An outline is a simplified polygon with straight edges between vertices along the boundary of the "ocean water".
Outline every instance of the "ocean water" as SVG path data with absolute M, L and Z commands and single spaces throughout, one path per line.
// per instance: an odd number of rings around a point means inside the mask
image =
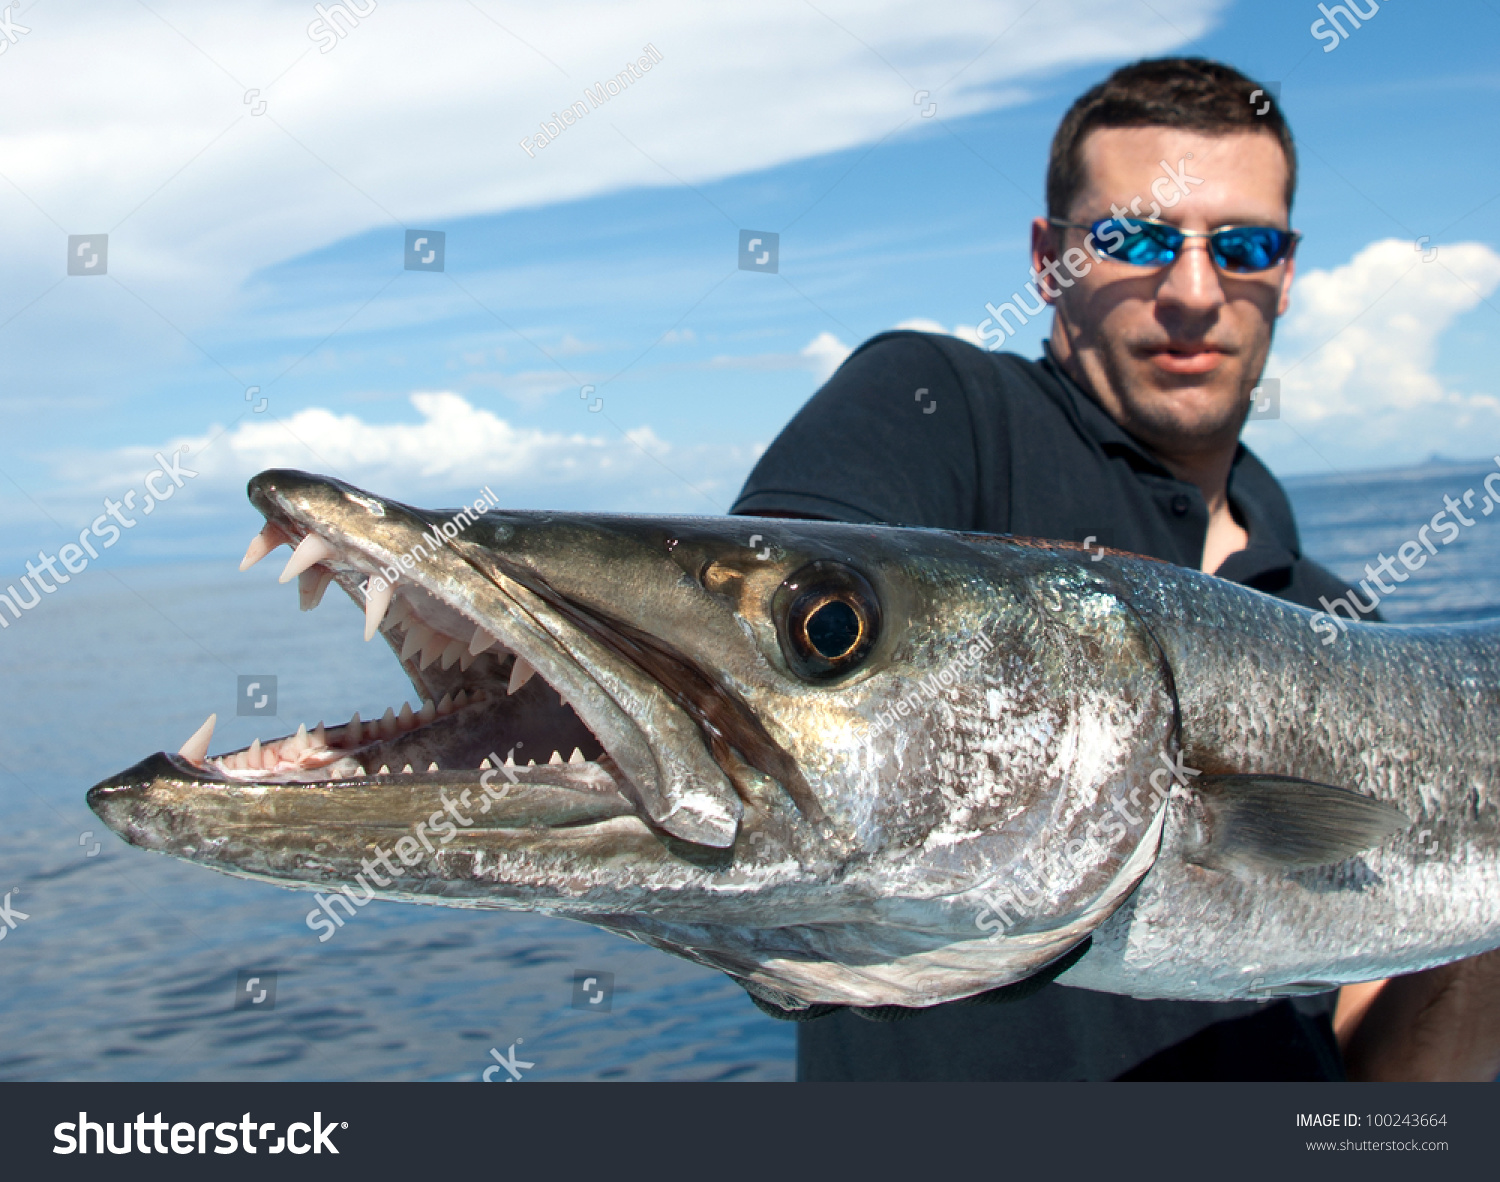
M 410 688 L 382 645 L 359 643 L 359 614 L 337 594 L 315 613 L 297 613 L 294 587 L 277 586 L 266 565 L 247 575 L 203 564 L 102 571 L 50 598 L 0 636 L 0 894 L 10 893 L 13 922 L 0 942 L 0 1080 L 475 1080 L 513 1047 L 527 1079 L 779 1080 L 793 1077 L 793 1027 L 767 1019 L 723 976 L 583 925 L 531 915 L 371 903 L 322 944 L 304 923 L 312 896 L 228 877 L 124 846 L 83 803 L 87 787 L 156 750 L 177 748 L 213 709 L 221 715 L 215 748 L 242 744 L 271 729 L 268 718 L 235 718 L 232 707 L 238 674 L 276 676 L 280 723 L 343 721 L 356 708 L 367 718 L 405 699 Z M 1500 614 L 1500 513 L 1483 514 L 1485 478 L 1495 464 L 1444 464 L 1397 471 L 1289 481 L 1307 552 L 1352 580 L 1428 526 L 1439 552 L 1380 604 L 1393 622 L 1447 622 Z M 578 973 L 614 979 L 607 1010 L 574 999 Z M 1450 543 L 1429 524 L 1447 495 L 1471 521 Z M 259 1007 L 234 1004 L 269 989 Z M 260 978 L 252 996 L 239 989 L 249 976 Z

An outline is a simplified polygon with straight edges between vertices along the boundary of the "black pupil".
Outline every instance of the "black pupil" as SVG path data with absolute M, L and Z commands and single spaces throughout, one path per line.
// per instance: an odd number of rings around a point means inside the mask
M 820 605 L 808 617 L 805 628 L 807 637 L 814 649 L 826 660 L 834 660 L 848 653 L 857 643 L 860 633 L 860 621 L 856 612 L 846 602 L 831 600 Z

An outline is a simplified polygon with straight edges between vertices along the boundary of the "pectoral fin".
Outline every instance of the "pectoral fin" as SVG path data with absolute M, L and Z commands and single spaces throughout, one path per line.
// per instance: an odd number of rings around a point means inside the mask
M 1198 827 L 1196 847 L 1187 857 L 1190 862 L 1224 871 L 1239 866 L 1259 870 L 1300 868 L 1337 863 L 1375 846 L 1412 823 L 1401 811 L 1347 789 L 1289 777 L 1250 775 L 1203 776 L 1191 782 L 1196 798 L 1191 810 Z

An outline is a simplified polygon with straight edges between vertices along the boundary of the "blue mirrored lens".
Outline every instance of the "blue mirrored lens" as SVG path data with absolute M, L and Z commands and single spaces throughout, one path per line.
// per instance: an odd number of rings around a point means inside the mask
M 1141 222 L 1110 218 L 1094 223 L 1093 232 L 1102 254 L 1111 259 L 1142 266 L 1167 264 L 1174 260 L 1184 237 L 1170 227 L 1151 225 Z
M 1240 227 L 1222 231 L 1211 237 L 1210 246 L 1219 265 L 1230 271 L 1259 271 L 1268 269 L 1281 261 L 1290 242 L 1290 233 L 1278 229 L 1267 227 Z

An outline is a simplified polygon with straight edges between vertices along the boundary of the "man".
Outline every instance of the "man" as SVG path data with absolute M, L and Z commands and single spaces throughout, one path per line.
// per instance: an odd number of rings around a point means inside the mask
M 797 415 L 755 467 L 733 511 L 1010 533 L 1109 546 L 1191 566 L 1309 607 L 1346 592 L 1341 581 L 1301 555 L 1293 514 L 1280 485 L 1238 439 L 1269 351 L 1274 320 L 1288 309 L 1296 238 L 1288 224 L 1297 171 L 1294 143 L 1276 102 L 1235 69 L 1203 59 L 1164 59 L 1127 65 L 1081 97 L 1064 117 L 1052 145 L 1047 178 L 1048 215 L 1031 226 L 1035 288 L 1054 311 L 1053 332 L 1040 362 L 974 348 L 953 338 L 897 331 L 867 341 Z M 1440 969 L 1293 1001 L 1226 1003 L 1142 1001 L 1053 985 L 1009 1006 L 938 1006 L 899 1023 L 875 1023 L 845 1011 L 799 1026 L 799 1076 L 820 1079 L 1493 1079 L 1500 1068 L 1500 952 Z M 1007 300 L 979 327 L 986 340 L 1005 335 L 1021 312 Z

